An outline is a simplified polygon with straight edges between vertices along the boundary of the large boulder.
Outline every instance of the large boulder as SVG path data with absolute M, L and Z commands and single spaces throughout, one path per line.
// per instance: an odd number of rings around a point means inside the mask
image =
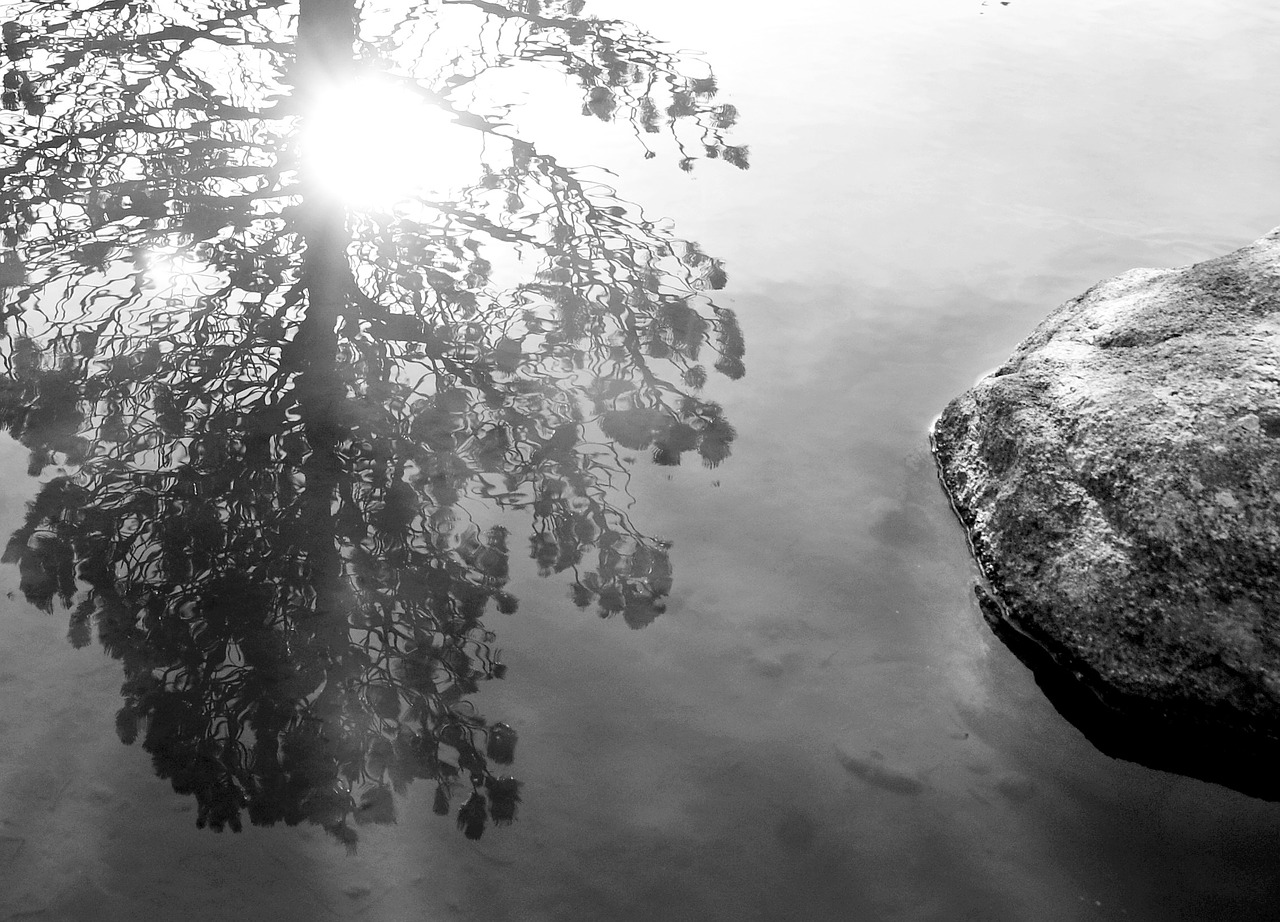
M 968 533 L 986 582 L 978 591 L 987 620 L 1036 673 L 1056 704 L 1107 752 L 1211 779 L 1263 796 L 1280 796 L 1280 229 L 1227 256 L 1180 269 L 1136 269 L 1101 283 L 1055 310 L 1005 363 L 947 406 L 932 432 L 941 478 Z

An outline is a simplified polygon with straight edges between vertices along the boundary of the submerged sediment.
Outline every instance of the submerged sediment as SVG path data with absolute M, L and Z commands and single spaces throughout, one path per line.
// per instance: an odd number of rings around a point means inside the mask
M 1279 230 L 1227 256 L 1179 269 L 1137 269 L 1107 280 L 1058 308 L 1020 345 L 1009 360 L 947 406 L 932 432 L 940 476 L 967 531 L 988 584 L 978 589 L 987 620 L 1036 673 L 1057 706 L 1112 754 L 1217 780 L 1263 796 L 1280 797 L 1275 760 L 1280 754 L 1280 234 Z

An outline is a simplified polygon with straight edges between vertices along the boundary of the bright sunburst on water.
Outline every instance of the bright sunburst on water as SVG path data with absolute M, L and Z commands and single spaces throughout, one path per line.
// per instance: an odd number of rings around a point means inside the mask
M 353 207 L 387 207 L 415 195 L 440 194 L 477 179 L 480 172 L 480 141 L 474 132 L 453 123 L 447 113 L 434 106 L 406 86 L 381 77 L 367 75 L 335 88 L 326 95 L 320 107 L 307 115 L 304 127 L 306 168 L 314 181 Z

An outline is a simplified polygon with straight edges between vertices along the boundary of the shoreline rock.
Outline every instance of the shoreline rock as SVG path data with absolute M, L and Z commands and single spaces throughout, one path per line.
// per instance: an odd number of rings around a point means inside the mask
M 931 433 L 941 480 L 966 531 L 988 585 L 978 589 L 984 615 L 1002 639 L 1029 665 L 1058 708 L 1109 754 L 1228 784 L 1256 795 L 1280 800 L 1280 795 L 1280 516 L 1280 229 L 1229 255 L 1175 270 L 1137 269 L 1104 281 L 1058 308 L 1016 350 L 1010 359 L 946 407 Z

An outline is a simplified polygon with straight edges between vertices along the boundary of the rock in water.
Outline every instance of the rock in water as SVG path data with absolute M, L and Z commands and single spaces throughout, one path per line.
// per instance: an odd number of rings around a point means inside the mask
M 1131 271 L 1105 281 L 1055 310 L 1003 365 L 947 406 L 932 433 L 941 478 L 966 529 L 988 585 L 978 589 L 984 613 L 1002 638 L 1031 666 L 1057 706 L 1108 753 L 1219 781 L 1261 796 L 1280 798 L 1280 234 L 1280 229 L 1230 255 L 1180 269 Z

